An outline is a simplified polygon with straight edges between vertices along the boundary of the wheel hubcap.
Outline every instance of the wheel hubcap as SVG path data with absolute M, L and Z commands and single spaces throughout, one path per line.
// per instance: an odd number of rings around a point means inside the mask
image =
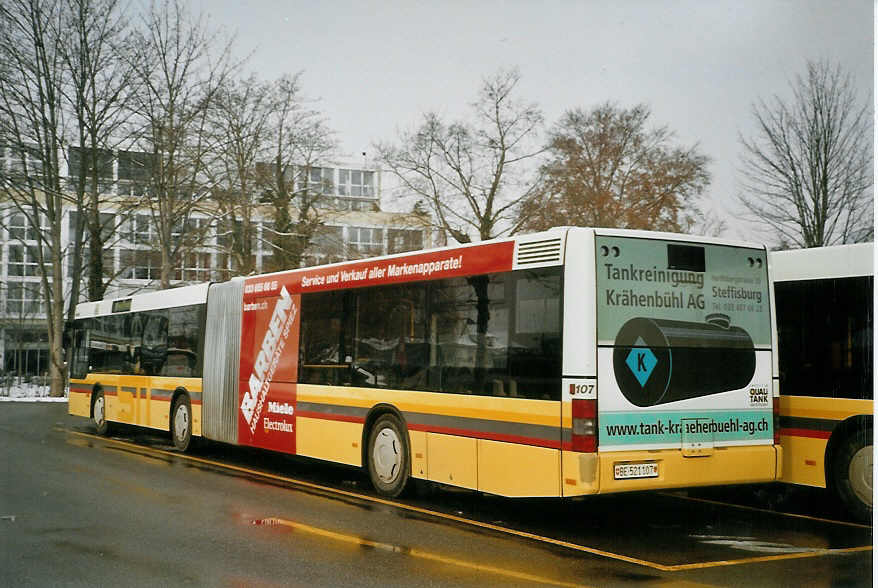
M 104 399 L 102 395 L 96 399 L 94 407 L 94 418 L 96 425 L 100 427 L 103 423 L 104 419 Z
M 175 416 L 175 428 L 176 436 L 180 441 L 185 440 L 188 428 L 189 416 L 185 406 L 181 404 L 177 409 Z
M 856 452 L 852 458 L 850 463 L 848 472 L 852 490 L 860 501 L 872 508 L 873 498 L 873 485 L 872 481 L 873 471 L 873 445 L 867 445 Z
M 383 483 L 388 484 L 392 483 L 398 476 L 401 468 L 402 460 L 400 440 L 395 431 L 389 428 L 385 428 L 380 431 L 376 437 L 372 454 L 374 467 L 376 473 L 378 477 Z

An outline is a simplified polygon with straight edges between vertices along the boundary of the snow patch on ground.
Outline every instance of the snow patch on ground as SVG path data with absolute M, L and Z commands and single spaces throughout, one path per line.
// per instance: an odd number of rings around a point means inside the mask
M 67 402 L 67 397 L 49 397 L 49 386 L 45 385 L 27 382 L 14 382 L 6 385 L 0 385 L 0 402 Z

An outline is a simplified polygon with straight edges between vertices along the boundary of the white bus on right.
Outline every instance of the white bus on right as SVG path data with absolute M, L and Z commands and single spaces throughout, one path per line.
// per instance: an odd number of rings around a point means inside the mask
M 772 252 L 769 257 L 776 307 L 780 397 L 780 434 L 784 457 L 781 482 L 829 489 L 850 513 L 859 519 L 871 521 L 873 498 L 873 385 L 874 243 Z

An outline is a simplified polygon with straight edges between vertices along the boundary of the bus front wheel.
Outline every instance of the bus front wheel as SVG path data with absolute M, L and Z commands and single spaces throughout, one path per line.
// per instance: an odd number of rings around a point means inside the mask
M 858 519 L 872 521 L 873 490 L 872 473 L 873 429 L 869 427 L 856 430 L 847 435 L 839 447 L 835 458 L 832 462 L 832 476 L 834 488 L 843 505 Z
M 92 416 L 96 429 L 97 435 L 106 436 L 109 431 L 109 424 L 106 415 L 106 401 L 105 396 L 102 390 L 98 390 L 93 394 L 95 394 L 92 406 Z
M 408 481 L 410 473 L 410 462 L 409 451 L 405 429 L 399 419 L 391 414 L 386 414 L 379 417 L 370 430 L 367 448 L 368 470 L 372 484 L 378 493 L 387 497 L 397 497 L 402 493 Z
M 174 445 L 179 450 L 184 452 L 189 448 L 192 438 L 192 417 L 191 404 L 188 396 L 182 394 L 175 401 L 171 414 L 171 433 Z

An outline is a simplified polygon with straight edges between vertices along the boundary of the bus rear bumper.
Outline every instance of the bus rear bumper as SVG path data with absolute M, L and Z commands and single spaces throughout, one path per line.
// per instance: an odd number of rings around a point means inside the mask
M 778 444 L 757 446 L 731 447 L 714 448 L 710 453 L 693 457 L 685 456 L 680 449 L 607 452 L 595 454 L 579 454 L 577 459 L 573 459 L 577 454 L 565 453 L 564 462 L 570 465 L 578 461 L 579 476 L 576 480 L 569 469 L 565 472 L 564 496 L 589 494 L 720 485 L 772 482 L 778 479 L 783 469 L 783 450 Z

